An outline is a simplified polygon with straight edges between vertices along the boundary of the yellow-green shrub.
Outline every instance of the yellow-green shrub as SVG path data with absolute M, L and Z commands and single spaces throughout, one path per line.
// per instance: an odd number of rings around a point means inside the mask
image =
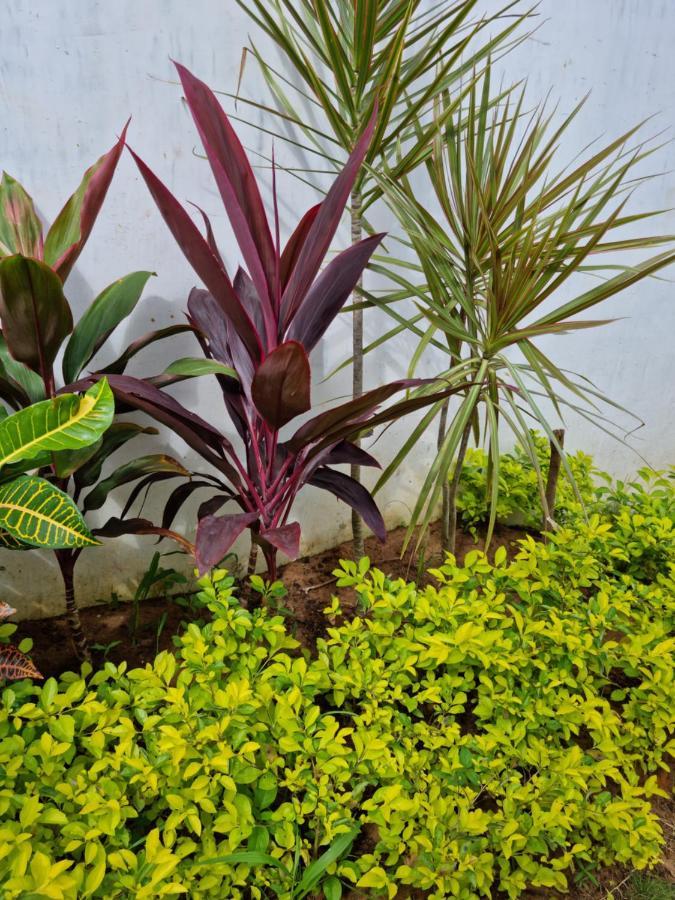
M 328 612 L 332 624 L 311 658 L 287 632 L 282 618 L 266 610 L 243 611 L 232 596 L 232 580 L 222 572 L 202 581 L 202 597 L 214 618 L 204 625 L 191 624 L 178 642 L 177 656 L 162 652 L 151 666 L 131 671 L 110 664 L 87 678 L 72 674 L 39 687 L 23 681 L 3 690 L 0 714 L 0 881 L 4 898 L 281 897 L 303 897 L 302 875 L 314 871 L 317 888 L 330 900 L 350 888 L 372 896 L 396 896 L 414 886 L 433 898 L 519 896 L 527 886 L 565 890 L 571 874 L 618 861 L 640 869 L 657 860 L 663 836 L 649 800 L 658 790 L 656 776 L 673 752 L 673 524 L 661 501 L 628 489 L 608 510 L 560 531 L 545 545 L 528 538 L 512 561 L 499 549 L 492 561 L 473 551 L 459 567 L 451 558 L 435 572 L 436 585 L 423 588 L 390 579 L 366 562 L 342 564 L 337 586 L 357 591 L 359 614 L 344 619 L 337 597 Z M 308 869 L 329 848 L 336 848 L 332 863 Z
M 543 520 L 538 475 L 528 456 L 517 444 L 512 453 L 503 453 L 500 458 L 499 489 L 496 514 L 498 522 L 519 524 L 529 528 L 539 529 Z M 463 526 L 472 529 L 488 520 L 490 509 L 489 484 L 489 456 L 482 448 L 468 448 L 462 468 L 457 499 L 457 510 Z M 594 476 L 603 477 L 594 467 L 592 457 L 580 451 L 567 454 L 567 462 L 580 496 L 585 504 L 591 503 L 595 496 Z M 556 504 L 556 519 L 563 522 L 569 520 L 577 510 L 578 499 L 563 466 L 560 472 Z M 548 470 L 550 450 L 548 440 L 542 434 L 532 431 L 531 435 L 537 454 L 539 466 L 544 475 Z

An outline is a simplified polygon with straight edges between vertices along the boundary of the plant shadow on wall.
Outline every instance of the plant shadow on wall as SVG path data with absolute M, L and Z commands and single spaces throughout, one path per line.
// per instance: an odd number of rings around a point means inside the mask
M 384 539 L 384 522 L 369 492 L 356 480 L 333 467 L 342 463 L 375 466 L 377 461 L 353 442 L 362 432 L 445 397 L 460 388 L 435 382 L 428 385 L 424 396 L 400 401 L 382 410 L 377 409 L 397 392 L 423 384 L 409 379 L 390 383 L 311 417 L 286 435 L 281 429 L 311 410 L 311 373 L 309 355 L 352 292 L 382 235 L 369 236 L 337 256 L 319 272 L 377 125 L 376 110 L 354 150 L 322 202 L 308 210 L 281 251 L 276 193 L 271 227 L 250 165 L 230 122 L 210 89 L 177 63 L 184 93 L 245 263 L 231 280 L 223 263 L 208 219 L 204 213 L 205 237 L 178 201 L 135 153 L 134 157 L 165 221 L 205 287 L 192 289 L 188 302 L 188 316 L 205 354 L 204 366 L 225 366 L 218 376 L 226 411 L 243 446 L 240 452 L 221 430 L 189 413 L 165 393 L 159 380 L 152 388 L 113 374 L 107 374 L 118 401 L 137 407 L 177 432 L 219 475 L 201 475 L 175 489 L 167 502 L 162 525 L 167 530 L 181 506 L 195 490 L 210 489 L 212 494 L 199 508 L 196 541 L 196 561 L 202 573 L 220 562 L 242 531 L 250 530 L 253 550 L 262 549 L 270 579 L 275 580 L 278 551 L 293 559 L 299 552 L 300 524 L 290 519 L 296 496 L 306 483 L 327 491 L 354 508 L 377 535 Z M 218 516 L 219 509 L 232 500 L 240 511 Z
M 43 238 L 43 229 L 30 197 L 16 180 L 4 173 L 0 190 L 0 399 L 16 413 L 0 425 L 9 436 L 2 446 L 3 459 L 20 458 L 12 440 L 36 423 L 28 457 L 44 482 L 70 496 L 85 512 L 99 510 L 115 487 L 134 485 L 120 515 L 111 518 L 78 541 L 56 540 L 51 532 L 43 536 L 39 532 L 10 533 L 16 505 L 7 502 L 5 485 L 0 503 L 0 538 L 4 547 L 23 550 L 38 546 L 54 549 L 63 581 L 71 635 L 80 658 L 89 658 L 88 643 L 81 627 L 75 593 L 75 567 L 82 550 L 104 538 L 132 534 L 153 534 L 172 537 L 188 551 L 192 547 L 184 538 L 129 513 L 137 497 L 157 482 L 190 474 L 178 461 L 164 453 L 150 453 L 103 472 L 112 454 L 138 435 L 158 433 L 155 429 L 119 418 L 132 409 L 117 400 L 112 423 L 113 401 L 104 374 L 96 397 L 89 391 L 81 403 L 71 394 L 91 385 L 81 375 L 105 346 L 112 332 L 135 310 L 151 272 L 142 271 L 123 276 L 104 289 L 75 324 L 63 287 L 88 239 L 105 198 L 124 145 L 126 129 L 113 148 L 88 169 L 79 185 Z M 175 324 L 137 337 L 119 356 L 98 371 L 119 377 L 133 358 L 150 345 L 191 329 L 190 324 Z M 155 383 L 164 384 L 223 368 L 200 360 L 178 359 L 159 375 L 148 379 L 148 390 Z M 95 431 L 92 415 L 97 409 L 107 428 Z M 142 392 L 146 382 L 126 376 L 126 381 Z M 33 494 L 33 482 L 24 484 L 34 503 L 39 503 L 40 492 Z M 62 350 L 60 379 L 55 365 Z M 38 424 L 47 432 L 38 438 Z

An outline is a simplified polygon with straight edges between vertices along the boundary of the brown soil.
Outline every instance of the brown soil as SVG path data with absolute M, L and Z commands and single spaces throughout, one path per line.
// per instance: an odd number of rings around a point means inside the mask
M 199 618 L 202 613 L 187 602 L 178 603 L 175 598 L 155 597 L 142 601 L 139 610 L 139 627 L 134 638 L 131 626 L 134 607 L 130 601 L 119 601 L 83 608 L 80 612 L 84 632 L 92 645 L 93 664 L 101 665 L 106 659 L 116 663 L 126 660 L 130 669 L 151 662 L 158 651 L 172 647 L 172 637 L 181 631 L 181 623 Z M 293 614 L 288 624 L 295 629 L 296 637 L 311 648 L 317 637 L 324 633 L 327 624 L 322 612 L 335 590 L 335 580 L 332 573 L 341 559 L 352 558 L 350 541 L 316 555 L 295 561 L 282 568 L 280 575 L 289 592 L 284 604 Z M 44 677 L 57 676 L 66 670 L 79 670 L 79 664 L 70 640 L 66 617 L 62 616 L 19 622 L 16 641 L 29 637 L 33 639 L 32 660 Z M 391 575 L 424 582 L 426 576 L 419 555 L 409 551 L 400 558 L 406 529 L 400 528 L 390 532 L 384 545 L 375 538 L 366 540 L 366 551 L 373 563 Z M 427 566 L 439 563 L 441 556 L 438 526 L 431 527 L 423 560 Z M 498 527 L 491 547 L 492 552 L 501 545 L 511 548 L 524 533 L 519 529 Z M 468 550 L 483 546 L 469 535 L 459 532 L 457 539 L 457 556 L 461 560 Z M 349 610 L 349 597 L 343 607 Z M 420 580 L 418 569 L 423 573 Z

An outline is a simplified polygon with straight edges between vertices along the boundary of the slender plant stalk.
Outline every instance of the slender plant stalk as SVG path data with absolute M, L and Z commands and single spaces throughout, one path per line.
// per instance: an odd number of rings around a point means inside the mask
M 83 630 L 75 595 L 74 578 L 74 570 L 78 555 L 70 551 L 55 551 L 57 557 L 64 586 L 64 592 L 67 618 L 72 642 L 78 659 L 82 661 L 91 662 L 91 655 L 88 643 Z
M 258 554 L 258 545 L 252 540 L 251 542 L 247 566 L 247 578 L 255 574 L 257 562 Z
M 451 551 L 450 544 L 450 485 L 447 480 L 443 482 L 442 491 L 441 535 L 441 549 L 443 553 Z M 442 408 L 439 423 L 437 443 L 437 452 L 441 451 L 445 435 L 447 424 L 449 401 L 446 401 Z
M 353 356 L 352 379 L 352 393 L 354 398 L 360 397 L 363 393 L 364 380 L 363 375 L 364 335 L 363 310 L 359 308 L 353 311 Z M 363 235 L 363 229 L 361 216 L 362 198 L 359 189 L 354 189 L 351 194 L 351 237 L 352 245 L 361 242 Z M 353 553 L 355 560 L 363 557 L 365 552 L 364 544 L 363 521 L 356 510 L 352 510 L 352 523 Z M 361 478 L 361 467 L 357 465 L 351 465 L 351 477 L 360 482 Z M 362 276 L 353 295 L 355 303 L 359 303 L 360 299 L 359 290 L 362 286 Z M 354 443 L 360 446 L 360 439 Z
M 555 524 L 554 520 L 557 488 L 561 465 L 561 455 L 555 443 L 550 440 L 550 458 L 545 493 L 547 512 L 544 513 L 542 531 L 552 531 Z M 555 429 L 553 433 L 557 441 L 559 447 L 563 450 L 565 431 L 562 429 Z
M 450 483 L 448 495 L 449 510 L 448 511 L 448 523 L 449 525 L 447 547 L 449 551 L 454 554 L 456 550 L 457 512 L 457 497 L 461 475 L 471 432 L 471 422 L 469 422 L 464 429 L 458 451 L 452 479 Z

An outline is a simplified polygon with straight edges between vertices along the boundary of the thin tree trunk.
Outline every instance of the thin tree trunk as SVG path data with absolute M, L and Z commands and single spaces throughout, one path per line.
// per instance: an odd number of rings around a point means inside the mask
M 353 399 L 363 395 L 363 310 L 353 310 L 353 392 Z M 360 191 L 355 189 L 351 195 L 351 238 L 352 244 L 358 243 L 362 238 L 362 222 L 361 215 L 362 199 Z M 364 545 L 363 522 L 356 510 L 352 510 L 352 521 L 353 555 L 356 560 L 364 555 Z M 361 468 L 357 465 L 351 465 L 351 477 L 360 482 L 361 478 Z M 353 300 L 358 303 L 362 299 L 358 291 L 362 284 L 362 277 L 357 283 L 357 288 L 353 294 Z M 360 439 L 354 442 L 360 447 Z
M 441 538 L 441 548 L 442 552 L 451 552 L 450 539 L 450 482 L 445 478 L 442 488 Z M 437 451 L 440 452 L 444 441 L 447 424 L 448 411 L 449 407 L 449 399 L 447 399 L 443 405 L 440 416 L 437 443 Z
M 554 518 L 556 501 L 557 486 L 559 478 L 561 463 L 561 455 L 552 440 L 550 443 L 550 454 L 547 481 L 545 490 L 546 508 L 543 519 L 543 525 L 542 529 L 544 532 L 553 530 L 555 526 Z M 561 449 L 564 447 L 564 437 L 565 433 L 563 429 L 556 429 L 553 433 Z
M 471 422 L 468 422 L 463 432 L 459 448 L 452 480 L 449 489 L 449 524 L 448 547 L 450 552 L 454 554 L 456 550 L 457 512 L 457 497 L 461 475 L 471 432 Z
M 249 577 L 255 573 L 257 564 L 258 552 L 258 546 L 252 539 L 249 554 L 247 566 L 247 577 Z
M 56 553 L 63 582 L 67 619 L 71 638 L 78 660 L 91 662 L 91 656 L 87 640 L 83 631 L 75 596 L 74 579 L 74 569 L 77 558 L 69 551 L 57 551 Z

